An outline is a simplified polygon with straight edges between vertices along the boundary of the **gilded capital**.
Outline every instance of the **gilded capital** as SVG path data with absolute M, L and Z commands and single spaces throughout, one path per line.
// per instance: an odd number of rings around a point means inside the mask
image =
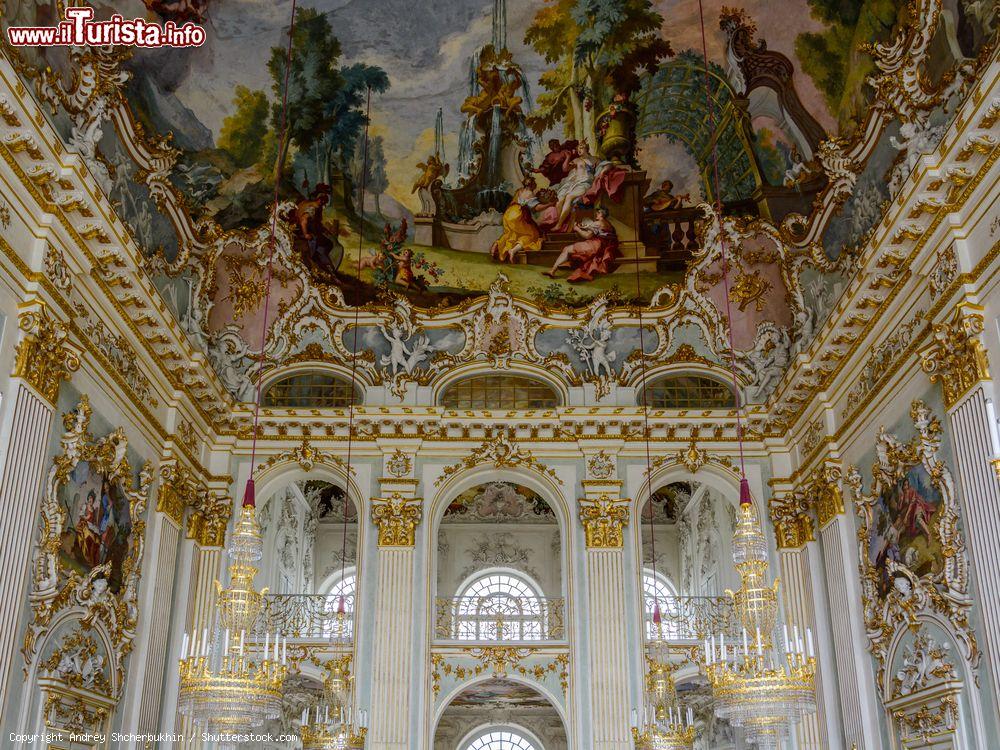
M 628 499 L 612 498 L 605 494 L 594 500 L 580 499 L 580 519 L 584 526 L 587 548 L 621 548 L 623 544 L 623 528 L 629 523 Z
M 769 503 L 769 510 L 774 528 L 778 549 L 797 549 L 803 547 L 806 543 L 815 540 L 813 518 L 809 515 L 807 499 L 802 492 L 790 492 L 783 495 L 772 497 Z
M 933 327 L 933 343 L 921 352 L 921 367 L 929 376 L 932 382 L 941 382 L 946 407 L 950 409 L 978 382 L 989 379 L 989 365 L 987 353 L 979 337 L 984 329 L 984 318 L 981 306 L 966 303 L 960 305 L 951 319 Z
M 195 540 L 201 547 L 222 547 L 225 543 L 225 536 L 232 510 L 232 504 L 226 495 L 215 496 L 203 490 L 197 493 L 192 503 L 192 512 L 188 519 L 187 532 L 188 538 Z
M 23 379 L 33 386 L 50 404 L 55 405 L 61 382 L 70 378 L 80 365 L 78 355 L 66 346 L 67 332 L 65 325 L 50 318 L 43 308 L 24 312 L 19 319 L 19 326 L 26 334 L 17 347 L 13 376 Z
M 840 467 L 832 464 L 827 464 L 817 471 L 811 490 L 812 497 L 820 527 L 826 526 L 833 518 L 844 513 L 845 509 L 841 487 L 843 475 Z
M 186 504 L 186 499 L 193 491 L 193 478 L 189 470 L 174 462 L 164 464 L 160 468 L 160 484 L 158 492 L 156 510 L 168 516 L 178 524 L 182 522 Z
M 415 530 L 422 517 L 422 498 L 405 498 L 399 492 L 394 492 L 387 498 L 373 498 L 372 520 L 378 527 L 378 546 L 383 547 L 413 547 L 415 543 Z

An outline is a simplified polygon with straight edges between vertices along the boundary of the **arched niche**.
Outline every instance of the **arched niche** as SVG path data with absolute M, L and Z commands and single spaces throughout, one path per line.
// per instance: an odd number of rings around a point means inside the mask
M 711 471 L 707 465 L 694 474 L 678 466 L 654 476 L 644 488 L 653 487 L 652 492 L 644 491 L 638 494 L 634 507 L 634 527 L 638 536 L 639 571 L 652 571 L 665 577 L 681 597 L 718 597 L 727 589 L 737 589 L 739 581 L 732 555 L 732 538 L 736 523 L 739 492 L 738 485 L 721 469 Z M 648 602 L 643 594 L 643 609 L 647 608 Z
M 366 510 L 358 488 L 341 466 L 317 463 L 306 470 L 296 463 L 289 462 L 269 467 L 262 472 L 257 481 L 258 516 L 264 540 L 264 555 L 257 581 L 259 586 L 268 585 L 274 594 L 324 594 L 323 583 L 351 567 L 357 577 L 364 537 L 359 522 Z
M 435 581 L 437 598 L 455 597 L 463 583 L 480 570 L 491 568 L 508 568 L 522 573 L 538 584 L 544 597 L 563 597 L 565 593 L 564 574 L 567 556 L 565 531 L 570 512 L 561 490 L 552 478 L 535 471 L 517 468 L 498 469 L 491 465 L 471 468 L 452 477 L 440 489 L 428 509 L 433 545 L 431 580 Z
M 40 643 L 29 669 L 24 702 L 22 706 L 20 726 L 29 733 L 59 732 L 100 733 L 108 731 L 122 691 L 124 671 L 123 655 L 115 650 L 112 640 L 101 622 L 84 624 L 83 619 L 89 614 L 84 610 L 77 608 L 62 611 L 53 621 L 50 629 Z
M 455 686 L 441 700 L 434 722 L 432 747 L 450 750 L 463 750 L 470 739 L 489 728 L 512 727 L 526 732 L 534 741 L 536 750 L 565 750 L 569 746 L 565 712 L 560 701 L 545 686 L 519 677 L 507 675 L 485 677 Z
M 982 708 L 976 678 L 946 620 L 926 611 L 918 616 L 914 624 L 900 627 L 894 635 L 886 652 L 881 694 L 887 722 L 895 743 L 918 750 L 942 747 L 984 747 L 989 744 L 983 723 Z M 916 716 L 924 721 L 927 733 L 915 732 Z

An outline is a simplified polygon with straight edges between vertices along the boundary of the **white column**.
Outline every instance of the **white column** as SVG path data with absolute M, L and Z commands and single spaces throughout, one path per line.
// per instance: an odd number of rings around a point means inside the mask
M 204 629 L 212 627 L 215 614 L 216 591 L 215 582 L 221 579 L 223 557 L 222 538 L 203 538 L 195 540 L 191 569 L 191 580 L 188 596 L 189 604 L 185 619 L 185 630 L 189 633 L 200 632 Z M 181 747 L 193 749 L 205 747 L 200 737 L 200 729 L 191 720 L 177 714 L 175 729 L 185 737 Z M 169 666 L 176 674 L 177 668 L 176 662 Z M 192 526 L 189 522 L 189 533 Z
M 820 536 L 822 543 L 830 622 L 838 681 L 844 741 L 849 746 L 853 744 L 866 750 L 878 750 L 883 746 L 877 718 L 880 702 L 875 690 L 874 676 L 860 607 L 861 599 L 854 533 L 843 513 L 835 515 L 821 530 Z
M 988 354 L 980 338 L 985 326 L 983 307 L 964 299 L 953 309 L 950 318 L 933 326 L 932 343 L 921 352 L 921 366 L 933 382 L 940 382 L 945 405 L 948 411 L 959 483 L 959 500 L 968 550 L 983 626 L 979 641 L 989 664 L 1000 665 L 1000 593 L 996 584 L 1000 577 L 1000 486 L 997 473 L 1000 467 L 993 462 L 1000 447 L 995 445 L 983 383 L 990 380 Z M 993 679 L 991 700 L 995 712 L 1000 712 L 1000 681 Z
M 47 317 L 44 308 L 22 313 L 19 323 L 25 335 L 19 345 L 11 385 L 13 403 L 4 442 L 6 449 L 0 481 L 0 535 L 0 568 L 14 589 L 0 600 L 0 716 L 8 715 L 8 690 L 15 673 L 20 670 L 20 631 L 28 598 L 26 589 L 37 520 L 52 420 L 60 383 L 79 367 L 79 361 L 75 353 L 66 347 L 65 327 Z
M 588 485 L 588 497 L 580 501 L 580 516 L 584 526 L 587 546 L 586 559 L 588 636 L 590 684 L 589 688 L 593 750 L 631 750 L 634 746 L 631 731 L 631 706 L 628 674 L 626 592 L 623 540 L 623 528 L 628 522 L 628 501 L 602 493 L 594 498 Z
M 779 564 L 784 605 L 787 619 L 800 628 L 808 628 L 816 632 L 816 622 L 809 557 L 805 544 L 797 548 L 779 549 Z M 825 719 L 826 707 L 824 678 L 830 670 L 824 669 L 821 653 L 817 659 L 816 690 L 817 712 L 806 715 L 797 725 L 796 736 L 799 750 L 826 750 L 832 747 Z M 814 546 L 814 542 L 807 543 Z
M 372 498 L 372 519 L 378 527 L 377 576 L 377 589 L 374 600 L 376 609 L 372 651 L 370 725 L 367 746 L 370 750 L 407 750 L 412 736 L 411 689 L 416 682 L 413 678 L 413 632 L 415 613 L 419 611 L 414 600 L 415 529 L 421 518 L 421 500 L 394 492 L 387 499 Z
M 1000 578 L 1000 484 L 991 464 L 992 442 L 985 396 L 982 386 L 978 385 L 949 413 L 957 468 L 961 491 L 959 497 L 963 518 L 963 523 L 983 626 L 980 643 L 986 656 L 986 662 L 995 666 L 1000 664 L 1000 588 L 997 584 Z M 1000 712 L 1000 682 L 995 678 L 992 682 L 992 695 L 986 700 L 991 700 L 995 711 Z
M 139 734 L 155 734 L 159 729 L 165 671 L 171 666 L 167 661 L 171 619 L 164 603 L 171 600 L 177 567 L 177 556 L 180 537 L 180 520 L 163 511 L 163 502 L 158 502 L 149 542 L 150 554 L 147 563 L 151 576 L 147 582 L 140 616 L 145 625 L 141 630 L 130 666 L 125 703 L 124 725 Z M 165 489 L 162 485 L 159 493 L 162 500 Z

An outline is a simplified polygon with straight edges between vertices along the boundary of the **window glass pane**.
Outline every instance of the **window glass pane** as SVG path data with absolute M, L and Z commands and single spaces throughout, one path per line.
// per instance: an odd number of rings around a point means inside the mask
M 357 390 L 347 381 L 327 373 L 307 372 L 286 377 L 269 385 L 263 396 L 262 405 L 266 407 L 291 408 L 328 408 L 345 407 L 359 402 Z
M 536 748 L 534 744 L 517 732 L 506 730 L 487 730 L 482 734 L 476 737 L 465 746 L 464 750 L 543 750 L 540 748 Z
M 673 375 L 656 380 L 646 388 L 646 405 L 651 408 L 674 409 L 691 409 L 698 408 L 711 409 L 735 407 L 735 398 L 731 387 L 727 384 L 704 376 L 689 374 L 687 375 Z M 643 400 L 640 394 L 640 405 Z
M 528 409 L 551 408 L 559 405 L 559 397 L 548 384 L 531 378 L 521 376 L 490 374 L 470 377 L 453 384 L 441 395 L 440 404 L 449 408 L 464 409 Z
M 472 582 L 461 592 L 455 602 L 453 613 L 455 620 L 454 636 L 460 640 L 543 640 L 543 634 L 548 632 L 548 618 L 545 603 L 531 585 L 519 578 L 505 574 L 488 574 Z

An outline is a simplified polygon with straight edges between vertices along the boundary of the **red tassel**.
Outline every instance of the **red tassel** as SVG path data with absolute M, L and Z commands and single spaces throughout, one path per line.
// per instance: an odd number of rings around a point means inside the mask
M 246 484 L 244 497 L 242 503 L 243 507 L 255 507 L 255 484 L 253 478 L 249 478 Z
M 662 617 L 661 610 L 659 606 L 658 602 L 656 602 L 654 607 L 653 618 L 653 623 L 658 626 L 662 623 Z
M 744 476 L 740 481 L 740 505 L 752 505 L 753 501 L 748 481 Z
M 346 613 L 345 602 L 345 598 L 342 594 L 338 597 L 337 614 L 339 615 L 343 615 Z

